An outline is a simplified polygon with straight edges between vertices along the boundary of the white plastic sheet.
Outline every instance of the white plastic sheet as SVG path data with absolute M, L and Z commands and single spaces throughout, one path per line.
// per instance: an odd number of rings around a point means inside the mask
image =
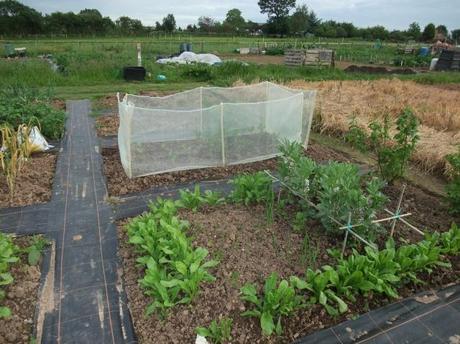
M 222 63 L 222 60 L 217 56 L 213 54 L 196 54 L 192 52 L 184 52 L 180 55 L 175 57 L 159 59 L 155 62 L 162 64 L 167 64 L 174 63 L 181 64 L 198 63 L 202 63 L 210 65 Z

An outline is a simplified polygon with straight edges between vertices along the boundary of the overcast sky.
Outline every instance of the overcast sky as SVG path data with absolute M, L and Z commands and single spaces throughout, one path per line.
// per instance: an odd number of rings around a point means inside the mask
M 203 15 L 212 17 L 220 21 L 224 19 L 227 11 L 232 8 L 238 8 L 242 11 L 245 18 L 257 22 L 262 22 L 266 19 L 265 15 L 260 14 L 257 0 L 188 0 L 184 1 L 172 0 L 31 0 L 21 1 L 43 13 L 48 13 L 56 11 L 72 11 L 77 12 L 85 8 L 96 8 L 105 16 L 110 16 L 113 20 L 124 15 L 141 20 L 146 25 L 153 25 L 156 21 L 160 21 L 166 14 L 173 13 L 179 26 L 184 27 L 188 24 L 193 24 L 197 22 L 198 17 Z M 357 26 L 362 27 L 372 26 L 380 24 L 390 29 L 405 29 L 412 21 L 417 21 L 422 27 L 430 22 L 446 25 L 449 30 L 460 28 L 460 0 L 311 0 L 307 1 L 297 0 L 297 4 L 306 3 L 309 8 L 314 10 L 321 19 L 352 22 Z

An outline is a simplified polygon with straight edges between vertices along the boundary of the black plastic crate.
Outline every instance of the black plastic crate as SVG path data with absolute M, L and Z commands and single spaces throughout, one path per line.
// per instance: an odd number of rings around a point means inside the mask
M 123 70 L 123 78 L 127 81 L 144 81 L 145 79 L 146 73 L 146 69 L 143 67 L 139 67 L 135 66 L 137 67 L 124 67 Z

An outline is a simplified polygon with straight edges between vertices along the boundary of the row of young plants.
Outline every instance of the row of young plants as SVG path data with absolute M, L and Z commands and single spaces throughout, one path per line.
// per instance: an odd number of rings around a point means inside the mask
M 1 304 L 6 296 L 5 288 L 14 282 L 14 278 L 10 272 L 12 266 L 20 261 L 21 254 L 27 254 L 28 264 L 32 266 L 39 263 L 43 249 L 48 243 L 43 237 L 34 237 L 30 246 L 22 249 L 14 244 L 12 236 L 0 232 L 0 318 L 7 318 L 11 316 L 11 310 L 6 306 Z
M 149 211 L 131 221 L 127 226 L 127 231 L 130 244 L 133 244 L 139 257 L 136 262 L 144 268 L 144 276 L 139 282 L 146 295 L 152 298 L 152 302 L 147 309 L 147 315 L 155 312 L 161 316 L 165 316 L 168 310 L 178 304 L 189 304 L 197 294 L 201 283 L 214 281 L 215 277 L 208 271 L 219 263 L 208 258 L 208 250 L 202 247 L 194 248 L 186 232 L 189 225 L 186 221 L 180 220 L 177 214 L 179 208 L 189 208 L 195 210 L 203 204 L 216 204 L 219 199 L 214 193 L 210 192 L 202 196 L 198 187 L 193 192 L 181 190 L 181 200 L 177 201 L 159 199 L 149 205 Z
M 260 292 L 255 284 L 247 284 L 241 288 L 241 298 L 253 307 L 241 315 L 259 318 L 263 335 L 269 336 L 274 333 L 278 335 L 282 334 L 282 318 L 291 315 L 300 309 L 318 304 L 322 306 L 330 315 L 335 316 L 348 310 L 347 302 L 355 303 L 358 296 L 383 295 L 392 298 L 398 298 L 398 289 L 409 283 L 423 283 L 417 276 L 424 272 L 431 273 L 435 267 L 451 267 L 448 256 L 458 255 L 460 251 L 460 229 L 454 224 L 449 231 L 441 234 L 437 232 L 431 235 L 427 234 L 423 240 L 416 244 L 403 245 L 397 248 L 392 238 L 387 241 L 385 249 L 379 250 L 366 246 L 364 254 L 354 250 L 348 257 L 344 257 L 336 250 L 328 250 L 329 254 L 336 258 L 336 266 L 326 265 L 315 271 L 308 269 L 304 277 L 292 276 L 288 279 L 284 279 L 280 281 L 276 273 L 271 274 L 266 280 L 263 288 Z
M 146 295 L 152 298 L 153 302 L 148 306 L 147 314 L 157 313 L 161 316 L 165 316 L 168 310 L 178 304 L 189 304 L 197 294 L 201 283 L 215 281 L 214 277 L 209 273 L 209 269 L 216 266 L 218 262 L 208 258 L 208 250 L 201 247 L 194 248 L 186 232 L 189 227 L 189 223 L 178 218 L 178 209 L 185 208 L 196 212 L 202 205 L 215 206 L 227 202 L 219 193 L 210 191 L 202 193 L 198 184 L 193 191 L 187 190 L 179 190 L 180 198 L 176 201 L 158 198 L 155 202 L 150 202 L 149 211 L 131 220 L 126 226 L 129 243 L 133 245 L 138 256 L 137 263 L 144 268 L 144 276 L 139 282 Z M 231 195 L 229 199 L 239 201 L 238 190 Z M 251 176 L 243 176 L 235 181 L 241 181 Z M 251 184 L 253 191 L 257 189 L 257 185 Z
M 363 254 L 354 249 L 348 257 L 342 257 L 339 250 L 329 250 L 328 253 L 337 260 L 336 266 L 324 266 L 316 271 L 308 269 L 303 279 L 296 276 L 280 281 L 276 273 L 268 277 L 262 290 L 258 292 L 256 284 L 248 284 L 241 288 L 242 299 L 254 307 L 242 314 L 259 318 L 263 335 L 282 334 L 281 319 L 300 309 L 316 304 L 323 306 L 330 315 L 335 316 L 348 310 L 347 302 L 355 302 L 358 295 L 382 294 L 391 298 L 398 298 L 397 289 L 408 283 L 424 283 L 418 279 L 417 275 L 424 272 L 431 273 L 436 266 L 447 267 L 451 266 L 446 256 L 458 255 L 460 251 L 460 230 L 454 223 L 448 232 L 442 233 L 426 234 L 425 239 L 416 244 L 404 245 L 396 247 L 393 239 L 388 240 L 383 251 L 366 246 Z M 378 233 L 376 229 L 383 230 L 370 222 L 383 207 L 387 199 L 380 190 L 384 183 L 380 179 L 373 177 L 361 177 L 358 170 L 354 165 L 343 163 L 332 163 L 320 166 L 303 154 L 303 148 L 300 144 L 286 142 L 281 146 L 282 155 L 280 159 L 278 171 L 280 180 L 299 196 L 294 201 L 288 197 L 283 201 L 300 203 L 300 211 L 296 215 L 295 221 L 300 213 L 318 217 L 328 233 L 339 235 L 344 233 L 330 218 L 339 219 L 345 223 L 350 213 L 355 221 L 364 225 L 354 229 L 368 238 L 375 238 Z M 259 173 L 239 177 L 232 181 L 234 189 L 232 194 L 239 196 L 235 200 L 247 205 L 253 203 L 265 203 L 268 210 L 273 207 L 271 180 L 265 173 Z M 305 200 L 316 201 L 319 211 L 313 212 Z M 282 198 L 277 207 L 282 206 Z
M 275 272 L 268 277 L 262 290 L 259 290 L 255 284 L 247 284 L 241 288 L 241 299 L 251 305 L 250 309 L 242 313 L 243 316 L 259 318 L 262 333 L 267 336 L 282 333 L 282 318 L 290 315 L 300 309 L 319 304 L 333 317 L 348 310 L 347 302 L 356 302 L 356 297 L 382 294 L 391 298 L 398 298 L 398 288 L 408 283 L 423 283 L 417 276 L 424 272 L 431 273 L 436 266 L 449 267 L 448 256 L 457 255 L 460 251 L 460 229 L 453 224 L 449 232 L 428 234 L 418 243 L 396 247 L 392 239 L 388 240 L 383 250 L 366 247 L 363 254 L 354 249 L 349 256 L 343 258 L 337 250 L 328 250 L 329 254 L 336 259 L 336 264 L 332 266 L 327 265 L 317 270 L 307 269 L 304 277 L 294 276 L 280 281 L 278 276 Z M 145 268 L 144 276 L 139 282 L 145 293 L 153 299 L 147 310 L 148 315 L 156 311 L 160 316 L 165 316 L 168 309 L 180 303 L 190 303 L 199 291 L 199 285 L 204 282 L 212 282 L 215 278 L 207 271 L 218 264 L 215 260 L 206 260 L 208 253 L 205 248 L 193 248 L 186 234 L 188 223 L 179 219 L 177 214 L 178 208 L 187 208 L 196 211 L 204 205 L 212 206 L 230 202 L 248 205 L 258 203 L 266 204 L 270 196 L 271 180 L 264 172 L 239 176 L 231 181 L 235 188 L 226 200 L 217 193 L 209 191 L 203 194 L 197 185 L 193 191 L 180 190 L 180 199 L 176 201 L 159 199 L 150 205 L 150 211 L 136 218 L 127 225 L 129 243 L 134 244 L 139 255 L 138 263 Z M 230 338 L 232 319 L 224 318 L 219 321 L 214 320 L 208 328 L 202 327 L 196 329 L 197 333 L 206 337 L 216 343 L 222 343 Z

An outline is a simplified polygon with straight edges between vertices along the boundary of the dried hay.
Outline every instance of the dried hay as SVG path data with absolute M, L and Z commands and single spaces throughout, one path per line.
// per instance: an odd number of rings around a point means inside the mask
M 446 155 L 457 151 L 456 145 L 460 144 L 460 92 L 456 90 L 442 90 L 436 87 L 418 84 L 413 81 L 390 80 L 362 81 L 329 81 L 317 82 L 293 81 L 286 84 L 287 87 L 307 89 L 318 89 L 318 95 L 316 109 L 317 128 L 322 132 L 334 135 L 340 136 L 347 132 L 351 118 L 355 116 L 358 125 L 364 128 L 374 119 L 381 118 L 386 113 L 395 119 L 403 108 L 410 106 L 420 120 L 420 139 L 412 160 L 424 170 L 428 172 L 448 173 L 449 167 L 445 159 Z

